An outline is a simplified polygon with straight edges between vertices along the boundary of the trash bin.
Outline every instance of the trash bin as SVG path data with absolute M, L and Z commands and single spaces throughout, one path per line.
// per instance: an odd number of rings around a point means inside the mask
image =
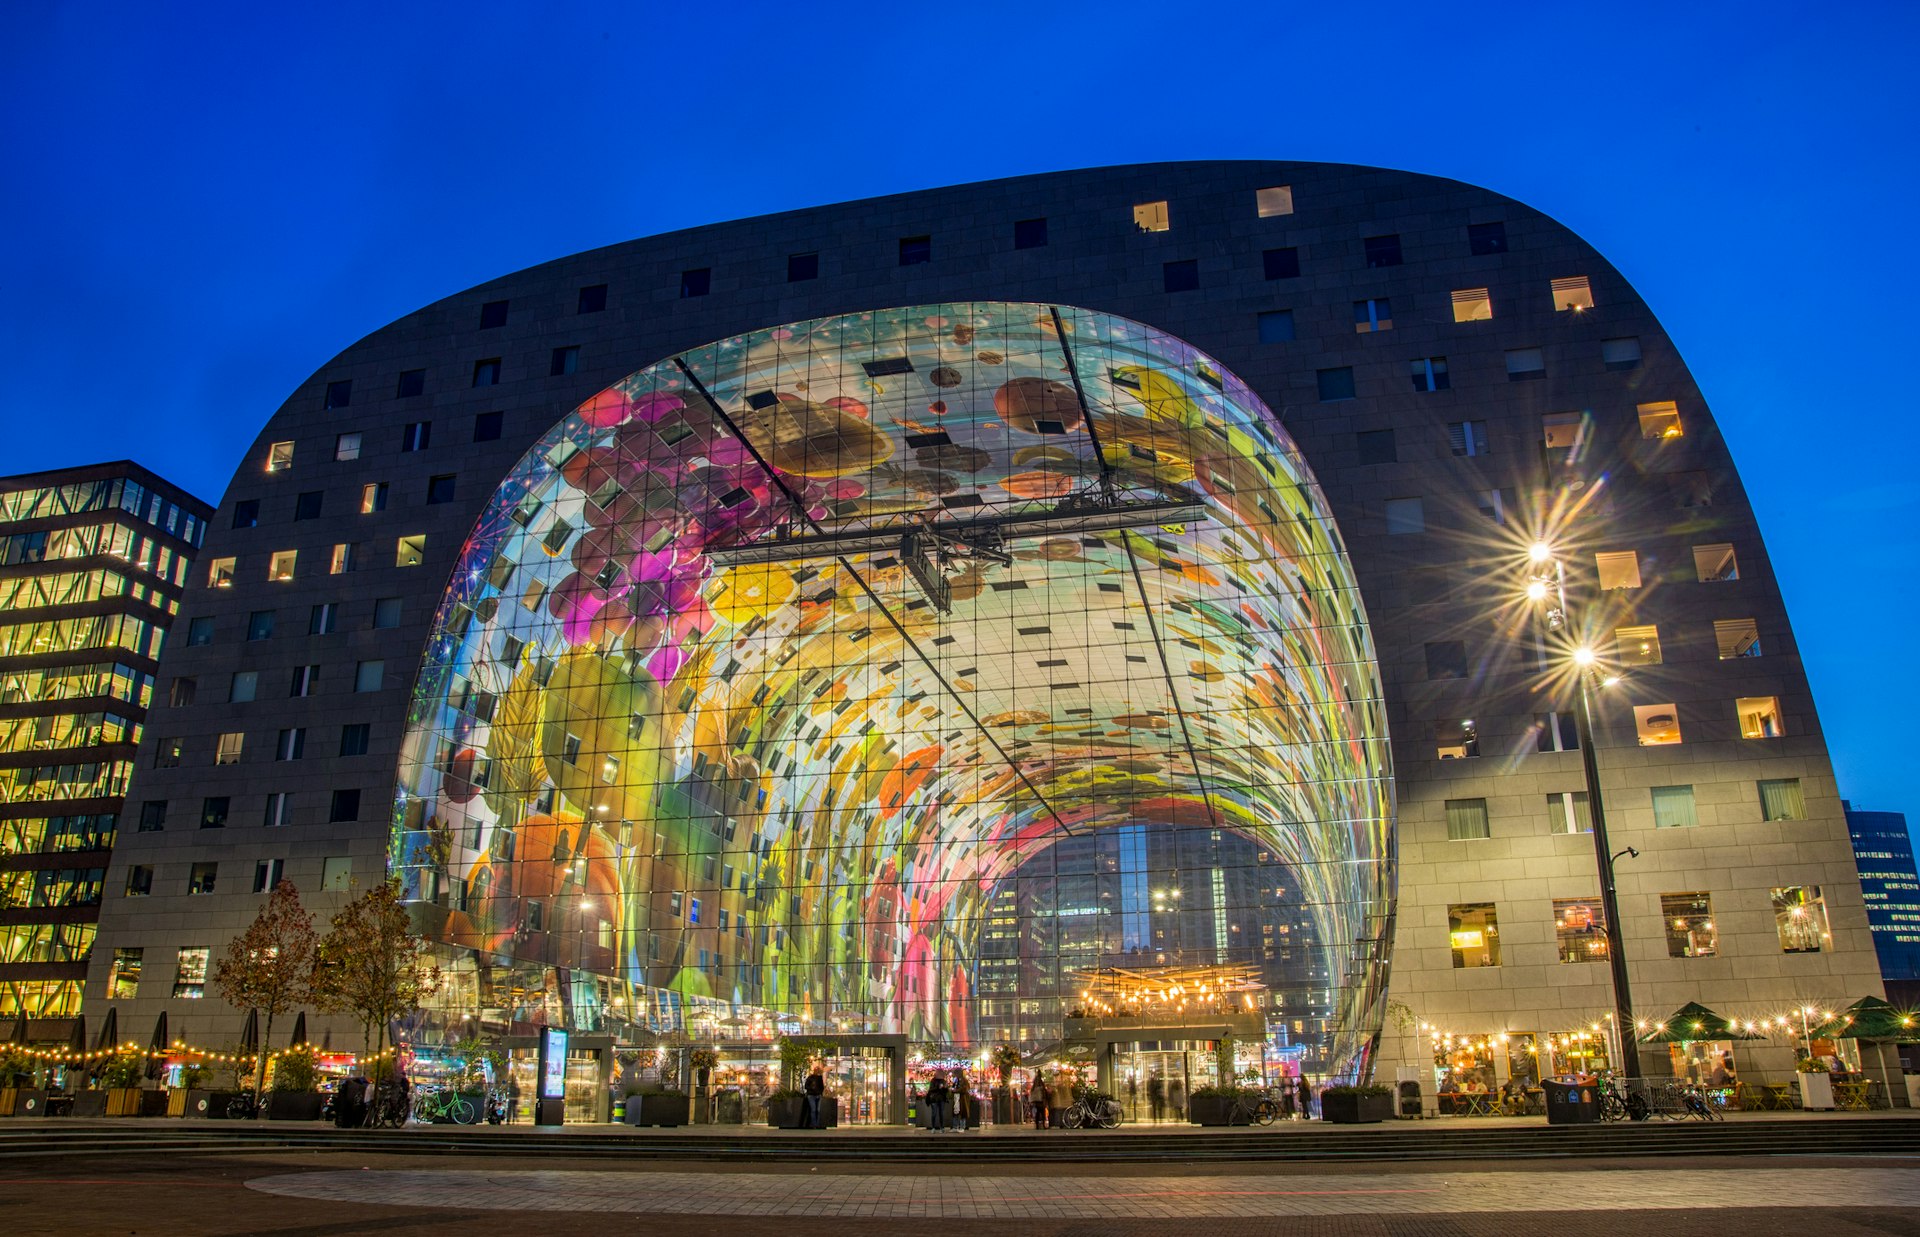
M 1418 1119 L 1424 1116 L 1422 1091 L 1419 1081 L 1407 1080 L 1398 1083 L 1398 1116 L 1404 1119 Z
M 1572 1083 L 1555 1080 L 1542 1080 L 1546 1098 L 1547 1119 L 1549 1124 L 1574 1124 L 1597 1123 L 1601 1120 L 1597 1080 L 1583 1079 Z

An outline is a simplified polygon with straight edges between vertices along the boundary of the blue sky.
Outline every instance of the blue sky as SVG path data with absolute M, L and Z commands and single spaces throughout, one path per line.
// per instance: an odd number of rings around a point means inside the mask
M 1859 805 L 1920 813 L 1905 707 L 1920 700 L 1920 662 L 1903 643 L 1916 606 L 1915 348 L 1896 298 L 1915 281 L 1916 120 L 1911 53 L 1920 40 L 1920 5 L 1779 5 L 1007 4 L 966 5 L 405 6 L 13 5 L 1 43 L 0 348 L 7 473 L 129 455 L 215 500 L 258 427 L 299 381 L 346 344 L 422 304 L 512 269 L 640 235 L 822 202 L 1075 166 L 1192 158 L 1282 158 L 1386 165 L 1474 182 L 1528 202 L 1582 233 L 1631 279 L 1675 338 L 1724 429 L 1768 539 L 1832 748 L 1842 792 Z

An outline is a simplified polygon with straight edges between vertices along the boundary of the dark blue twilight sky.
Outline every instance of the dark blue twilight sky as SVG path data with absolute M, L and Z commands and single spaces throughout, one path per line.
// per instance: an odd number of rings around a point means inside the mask
M 1680 345 L 1728 438 L 1772 548 L 1845 794 L 1860 805 L 1920 813 L 1908 712 L 1920 699 L 1920 661 L 1901 632 L 1915 628 L 1919 357 L 1897 299 L 1919 283 L 1913 49 L 1920 44 L 1920 6 L 1905 4 L 1519 4 L 1177 3 L 761 4 L 502 5 L 477 1 L 435 11 L 410 5 L 10 4 L 0 45 L 0 405 L 8 473 L 129 455 L 216 501 L 241 452 L 292 387 L 346 344 L 426 302 L 525 265 L 634 236 L 799 206 L 1072 166 L 1189 158 L 1283 158 L 1383 165 L 1458 178 L 1522 199 L 1582 233 L 1633 281 Z

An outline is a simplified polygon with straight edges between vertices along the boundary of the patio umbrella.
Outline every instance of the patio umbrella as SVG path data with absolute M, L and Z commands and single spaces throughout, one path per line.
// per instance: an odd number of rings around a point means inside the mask
M 76 1015 L 72 1021 L 68 1043 L 68 1051 L 75 1055 L 83 1055 L 86 1051 L 85 1021 L 83 1015 Z
M 146 1069 L 146 1076 L 150 1079 L 158 1078 L 163 1068 L 169 1043 L 167 1014 L 163 1010 L 158 1016 L 149 1047 L 153 1055 L 149 1057 Z
M 1868 996 L 1858 1000 L 1831 1020 L 1813 1029 L 1814 1036 L 1843 1037 L 1887 1043 L 1920 1043 L 1920 1014 L 1902 1010 L 1879 998 Z
M 10 1041 L 13 1044 L 24 1046 L 29 1043 L 28 1017 L 23 1011 L 16 1021 Z
M 1655 1023 L 1653 1029 L 1638 1036 L 1641 1043 L 1681 1043 L 1723 1040 L 1751 1040 L 1765 1038 L 1761 1033 L 1743 1031 L 1736 1022 L 1730 1022 L 1699 1002 L 1689 1002 L 1664 1020 Z
M 112 1049 L 118 1046 L 117 1007 L 110 1006 L 103 1021 L 100 1032 L 94 1043 L 94 1049 L 98 1051 Z
M 256 1007 L 249 1011 L 241 1036 L 240 1043 L 243 1050 L 248 1053 L 256 1052 L 260 1045 L 260 1030 L 259 1013 Z
M 297 1017 L 289 1043 L 290 1047 L 307 1044 L 306 1015 L 303 1009 Z

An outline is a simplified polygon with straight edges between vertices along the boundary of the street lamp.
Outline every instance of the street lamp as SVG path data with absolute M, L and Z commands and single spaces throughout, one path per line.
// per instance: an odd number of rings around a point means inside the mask
M 1583 643 L 1573 650 L 1579 696 L 1574 713 L 1576 735 L 1581 754 L 1600 889 L 1615 1008 L 1613 1021 L 1620 1045 L 1620 1066 L 1626 1078 L 1639 1078 L 1641 1074 L 1628 971 L 1620 921 L 1613 860 L 1607 834 L 1594 738 L 1592 684 L 1597 658 L 1593 649 Z M 1534 602 L 1549 601 L 1547 620 L 1550 632 L 1569 628 L 1565 567 L 1544 540 L 1531 545 L 1528 556 L 1533 565 L 1526 596 Z

